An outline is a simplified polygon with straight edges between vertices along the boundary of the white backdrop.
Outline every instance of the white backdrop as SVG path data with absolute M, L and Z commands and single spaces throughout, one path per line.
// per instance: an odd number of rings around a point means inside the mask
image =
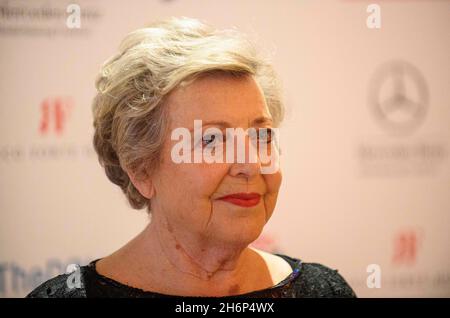
M 0 214 L 0 297 L 22 297 L 43 281 L 64 271 L 68 263 L 83 263 L 107 255 L 127 242 L 147 224 L 146 212 L 131 210 L 119 189 L 108 181 L 96 158 L 91 142 L 93 132 L 90 104 L 95 92 L 94 79 L 103 61 L 115 52 L 121 40 L 127 33 L 152 21 L 173 16 L 187 16 L 201 19 L 219 28 L 236 26 L 273 54 L 273 61 L 283 82 L 288 112 L 281 132 L 283 184 L 276 210 L 257 246 L 337 268 L 360 296 L 450 296 L 450 86 L 449 1 L 378 1 L 381 15 L 381 29 L 369 29 L 366 24 L 368 1 L 335 0 L 323 1 L 200 1 L 196 0 L 80 1 L 0 1 Z M 68 29 L 66 6 L 75 2 L 81 7 L 81 29 Z M 369 264 L 377 264 L 381 272 L 381 288 L 370 288 L 366 283 Z

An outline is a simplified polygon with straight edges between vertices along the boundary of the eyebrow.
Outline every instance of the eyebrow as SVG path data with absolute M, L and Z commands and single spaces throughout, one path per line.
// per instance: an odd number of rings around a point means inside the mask
M 225 128 L 230 127 L 231 129 L 232 125 L 228 122 L 220 120 L 216 121 L 212 121 L 202 122 L 202 125 L 205 126 L 213 125 L 220 126 Z M 259 117 L 253 120 L 249 126 L 254 125 L 258 125 L 265 124 L 267 123 L 272 124 L 272 119 L 268 117 L 262 116 L 263 117 Z M 193 127 L 192 129 L 189 130 L 193 130 Z
M 254 125 L 255 124 L 264 124 L 268 123 L 272 124 L 273 122 L 273 120 L 272 119 L 268 117 L 262 116 L 263 117 L 259 117 L 254 120 L 253 120 L 252 124 Z

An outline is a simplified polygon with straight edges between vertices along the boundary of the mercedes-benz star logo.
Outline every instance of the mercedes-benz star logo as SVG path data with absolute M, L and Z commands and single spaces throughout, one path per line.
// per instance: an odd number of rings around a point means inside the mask
M 410 133 L 422 123 L 426 114 L 428 102 L 428 91 L 425 80 L 421 73 L 415 67 L 408 63 L 403 61 L 392 61 L 381 66 L 375 73 L 369 87 L 369 104 L 375 117 L 381 125 L 390 131 L 396 133 Z

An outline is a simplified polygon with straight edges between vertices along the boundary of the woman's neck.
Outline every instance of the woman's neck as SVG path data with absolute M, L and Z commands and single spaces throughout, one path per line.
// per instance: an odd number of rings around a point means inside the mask
M 110 268 L 116 268 L 110 275 L 114 279 L 125 282 L 129 285 L 146 290 L 167 294 L 191 296 L 223 296 L 240 294 L 269 287 L 274 285 L 266 263 L 260 255 L 245 245 L 229 245 L 187 237 L 179 237 L 168 223 L 154 219 L 138 236 L 118 251 L 110 256 Z M 107 273 L 107 262 L 105 258 L 104 268 Z

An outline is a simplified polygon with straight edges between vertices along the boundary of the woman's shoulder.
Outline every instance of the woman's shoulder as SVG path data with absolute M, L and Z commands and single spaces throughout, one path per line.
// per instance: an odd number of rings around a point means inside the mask
M 292 288 L 294 288 L 296 297 L 315 297 L 342 298 L 351 298 L 356 297 L 356 294 L 344 278 L 337 270 L 318 263 L 313 263 L 305 262 L 297 258 L 281 254 L 274 254 L 282 258 L 292 266 L 294 272 L 297 272 L 293 281 Z
M 78 268 L 74 272 L 66 274 L 62 274 L 54 277 L 44 282 L 28 294 L 26 298 L 86 298 L 86 292 L 84 284 L 84 274 L 87 266 L 78 267 Z
M 340 274 L 337 269 L 333 269 L 319 263 L 309 262 L 305 262 L 299 259 L 285 255 L 277 254 L 279 256 L 283 258 L 294 267 L 296 263 L 298 266 L 298 275 L 295 280 L 294 285 L 297 295 L 297 297 L 309 297 L 352 298 L 356 297 L 356 294 L 344 278 Z

